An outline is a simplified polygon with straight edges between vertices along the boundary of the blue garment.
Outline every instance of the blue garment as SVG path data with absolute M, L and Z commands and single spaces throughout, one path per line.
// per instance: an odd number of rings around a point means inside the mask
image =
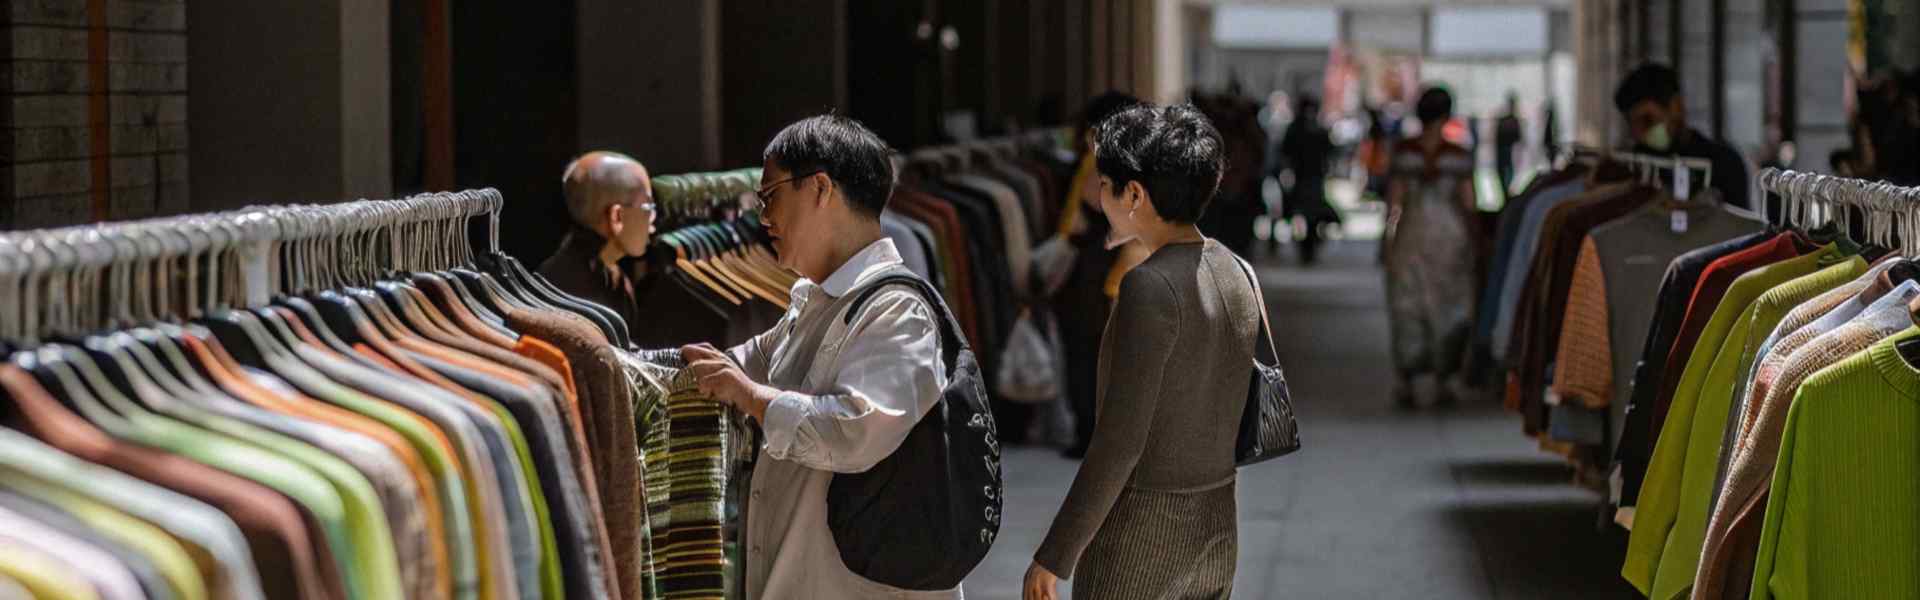
M 882 213 L 881 224 L 884 235 L 893 241 L 908 269 L 923 278 L 931 278 L 933 269 L 927 250 L 923 246 L 911 227 L 900 217 L 892 213 Z
M 1587 189 L 1584 180 L 1576 180 L 1539 191 L 1537 198 L 1529 204 L 1521 218 L 1507 262 L 1499 280 L 1498 295 L 1487 298 L 1498 297 L 1495 305 L 1490 349 L 1494 358 L 1501 363 L 1507 363 L 1516 309 L 1528 268 L 1538 248 L 1541 230 L 1550 210 L 1577 197 Z
M 1503 207 L 1497 225 L 1494 250 L 1488 261 L 1486 278 L 1480 297 L 1491 300 L 1499 296 L 1503 279 L 1508 272 L 1507 261 L 1514 248 L 1518 231 L 1529 206 L 1540 197 L 1543 187 L 1514 197 Z M 1490 343 L 1494 320 L 1498 312 L 1494 302 L 1481 302 L 1478 307 L 1473 339 L 1477 347 L 1486 348 Z

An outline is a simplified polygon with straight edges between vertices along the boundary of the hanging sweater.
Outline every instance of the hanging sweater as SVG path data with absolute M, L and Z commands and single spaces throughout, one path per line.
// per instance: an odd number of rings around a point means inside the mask
M 1755 424 L 1746 435 L 1739 436 L 1729 450 L 1733 455 L 1725 485 L 1712 514 L 1695 583 L 1695 598 L 1721 598 L 1723 589 L 1737 591 L 1747 583 L 1742 576 L 1752 573 L 1752 550 L 1768 500 L 1767 489 L 1771 481 L 1792 399 L 1802 382 L 1819 371 L 1863 350 L 1876 342 L 1912 325 L 1906 302 L 1920 294 L 1920 284 L 1909 281 L 1875 303 L 1860 317 L 1807 343 L 1784 361 L 1771 385 L 1755 385 L 1766 396 L 1754 406 Z
M 1776 287 L 1761 296 L 1747 310 L 1715 360 L 1697 401 L 1693 426 L 1686 439 L 1689 447 L 1681 476 L 1680 501 L 1666 551 L 1662 554 L 1651 597 L 1665 599 L 1684 597 L 1690 590 L 1697 568 L 1709 516 L 1721 449 L 1720 444 L 1736 381 L 1745 374 L 1761 341 L 1760 332 L 1770 332 L 1793 307 L 1857 277 L 1869 267 L 1864 260 L 1854 257 Z
M 1697 204 L 1682 210 L 1690 224 L 1675 231 L 1673 211 L 1653 206 L 1595 229 L 1582 243 L 1566 305 L 1553 381 L 1555 393 L 1591 409 L 1615 407 L 1624 412 L 1635 354 L 1645 344 L 1646 324 L 1654 317 L 1656 297 L 1645 292 L 1657 284 L 1674 257 L 1693 248 L 1730 239 L 1760 229 L 1763 225 L 1744 212 L 1737 213 L 1715 206 Z
M 1695 496 L 1699 523 L 1690 536 L 1695 542 L 1687 544 L 1688 530 L 1678 520 L 1689 507 L 1683 483 L 1690 467 L 1705 460 L 1709 484 L 1718 453 L 1701 445 L 1701 454 L 1715 454 L 1704 458 L 1689 455 L 1697 416 L 1711 415 L 1716 422 L 1725 415 L 1738 358 L 1754 325 L 1754 314 L 1746 310 L 1767 291 L 1844 258 L 1830 249 L 1759 268 L 1738 278 L 1728 290 L 1693 349 L 1671 404 L 1638 498 L 1635 523 L 1621 574 L 1640 591 L 1656 598 L 1669 598 L 1685 586 L 1672 585 L 1667 589 L 1656 589 L 1656 574 L 1669 569 L 1684 569 L 1686 583 L 1690 585 L 1698 555 L 1698 540 L 1705 532 L 1706 492 Z M 1671 554 L 1677 549 L 1692 546 L 1690 557 Z M 1717 357 L 1729 347 L 1732 358 L 1722 361 Z M 1769 330 L 1779 314 L 1768 321 Z M 1669 540 L 1672 535 L 1682 536 L 1681 540 Z M 1720 429 L 1714 428 L 1716 445 Z M 1654 592 L 1667 591 L 1665 597 Z
M 1758 600 L 1812 598 L 1869 598 L 1895 600 L 1920 598 L 1920 484 L 1920 402 L 1920 375 L 1899 353 L 1896 343 L 1920 335 L 1920 330 L 1909 329 L 1815 375 L 1802 385 L 1788 412 L 1762 530 L 1750 599 Z

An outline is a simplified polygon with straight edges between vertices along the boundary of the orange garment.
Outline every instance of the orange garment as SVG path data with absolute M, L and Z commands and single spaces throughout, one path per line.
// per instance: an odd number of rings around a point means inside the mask
M 228 369 L 227 365 L 215 357 L 208 345 L 192 336 L 183 336 L 184 343 L 221 387 L 239 399 L 267 410 L 328 425 L 371 438 L 394 453 L 404 465 L 417 487 L 417 499 L 427 516 L 426 523 L 429 541 L 428 549 L 433 555 L 435 568 L 435 597 L 450 598 L 452 594 L 452 579 L 450 553 L 446 544 L 445 516 L 437 494 L 432 474 L 414 448 L 398 433 L 367 417 L 298 393 L 286 398 Z
M 599 499 L 598 484 L 592 469 L 591 449 L 584 436 L 586 430 L 575 383 L 572 374 L 571 364 L 562 351 L 550 343 L 533 336 L 522 334 L 512 351 L 541 363 L 558 373 L 563 384 L 562 389 L 565 402 L 565 415 L 571 425 L 570 429 L 578 473 L 586 487 L 592 506 L 598 511 L 603 505 Z
M 1558 361 L 1551 387 L 1562 399 L 1590 409 L 1602 409 L 1610 405 L 1614 390 L 1607 286 L 1596 244 L 1590 235 L 1582 241 L 1569 291 L 1558 348 Z

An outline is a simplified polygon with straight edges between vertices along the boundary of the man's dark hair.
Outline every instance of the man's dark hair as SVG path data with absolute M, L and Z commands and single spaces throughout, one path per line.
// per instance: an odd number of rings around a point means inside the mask
M 1096 158 L 1098 172 L 1114 180 L 1117 189 L 1138 180 L 1147 191 L 1158 213 L 1167 220 L 1180 223 L 1193 223 L 1198 221 L 1217 192 L 1225 163 L 1223 138 L 1201 111 L 1190 105 L 1161 106 L 1136 105 L 1112 115 L 1098 128 Z
M 1644 101 L 1650 100 L 1663 104 L 1682 94 L 1677 73 L 1672 68 L 1656 63 L 1645 63 L 1635 69 L 1625 77 L 1616 89 L 1613 100 L 1617 110 L 1623 114 L 1630 112 L 1633 107 Z
M 894 151 L 886 142 L 856 120 L 836 115 L 820 115 L 795 122 L 778 133 L 766 147 L 763 158 L 794 176 L 803 176 L 822 171 L 843 190 L 844 195 L 857 212 L 877 218 L 884 211 L 898 178 L 892 160 Z
M 1444 87 L 1429 87 L 1421 94 L 1416 103 L 1415 112 L 1418 119 L 1424 124 L 1430 124 L 1445 120 L 1453 116 L 1453 97 Z
M 1108 91 L 1090 100 L 1082 110 L 1079 128 L 1080 135 L 1084 135 L 1085 132 L 1098 127 L 1107 119 L 1125 109 L 1142 104 L 1141 100 L 1126 93 L 1115 91 Z

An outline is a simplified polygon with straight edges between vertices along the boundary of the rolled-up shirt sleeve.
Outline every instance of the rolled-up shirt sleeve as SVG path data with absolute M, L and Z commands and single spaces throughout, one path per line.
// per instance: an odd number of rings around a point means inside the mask
M 864 472 L 892 453 L 917 423 L 938 401 L 945 382 L 936 317 L 924 300 L 905 290 L 888 290 L 873 297 L 849 327 L 827 388 L 822 393 L 782 392 L 768 405 L 762 427 L 766 436 L 765 452 L 772 458 L 793 461 L 811 468 L 840 473 Z M 735 353 L 752 376 L 754 359 L 765 361 L 751 342 Z M 816 360 L 833 360 L 832 348 L 821 348 Z

